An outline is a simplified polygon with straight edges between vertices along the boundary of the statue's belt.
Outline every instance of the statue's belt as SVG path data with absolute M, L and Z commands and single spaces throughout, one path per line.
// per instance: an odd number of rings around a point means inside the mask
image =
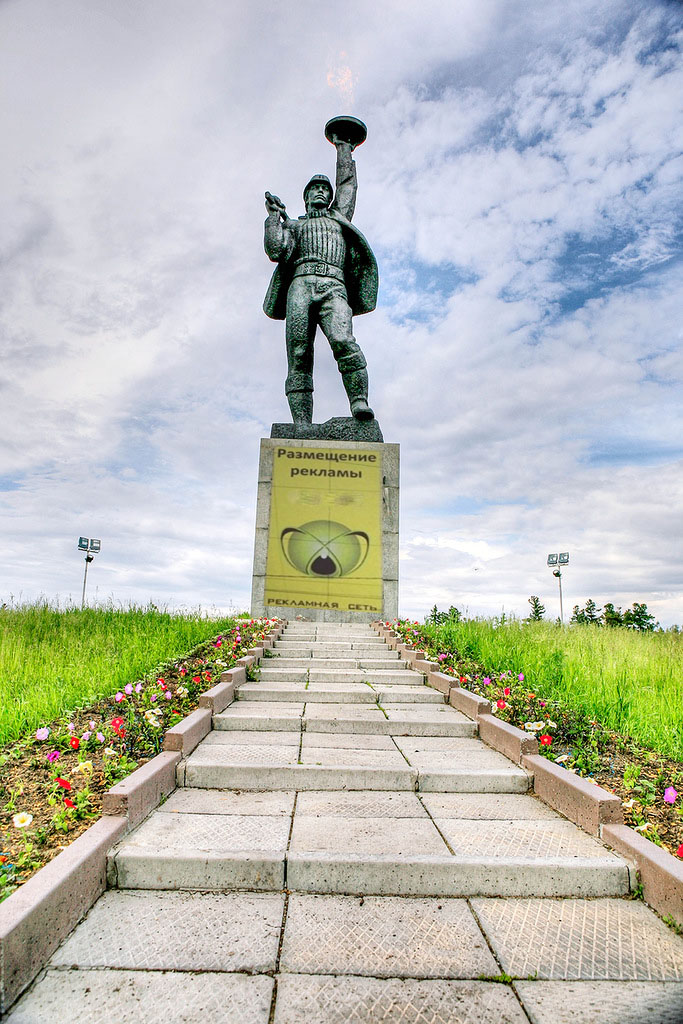
M 293 276 L 313 275 L 331 277 L 344 283 L 344 275 L 342 269 L 326 262 L 313 260 L 301 260 L 296 264 Z

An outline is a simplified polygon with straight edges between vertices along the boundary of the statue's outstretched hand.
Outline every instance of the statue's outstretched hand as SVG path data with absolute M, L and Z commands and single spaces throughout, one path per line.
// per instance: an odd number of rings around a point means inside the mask
M 284 219 L 286 216 L 286 207 L 278 197 L 267 191 L 265 193 L 265 202 L 266 208 L 269 214 L 279 213 Z

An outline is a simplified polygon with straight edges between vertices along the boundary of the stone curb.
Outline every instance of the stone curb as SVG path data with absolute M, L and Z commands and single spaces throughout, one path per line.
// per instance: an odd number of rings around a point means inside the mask
M 246 680 L 246 674 L 244 668 L 228 671 L 221 674 L 219 683 L 199 696 L 199 708 L 208 708 L 214 715 L 222 712 L 234 699 L 235 687 Z
M 480 713 L 490 713 L 490 703 L 483 698 L 464 689 L 456 686 L 452 686 L 449 692 L 448 703 L 457 710 L 468 716 L 476 722 Z
M 33 876 L 0 906 L 0 1011 L 5 1012 L 31 982 L 56 949 L 105 889 L 107 851 L 128 829 L 128 820 L 122 816 L 108 816 L 100 819 Z
M 601 827 L 600 834 L 603 841 L 613 849 L 635 863 L 642 884 L 644 900 L 662 914 L 671 916 L 679 925 L 683 925 L 683 861 L 676 858 L 628 826 L 621 824 L 606 824 Z
M 523 755 L 538 755 L 538 742 L 535 737 L 506 722 L 497 719 L 494 715 L 484 712 L 480 712 L 477 719 L 480 739 L 518 764 L 522 763 Z
M 591 834 L 600 835 L 601 826 L 609 824 L 621 825 L 624 821 L 619 797 L 549 761 L 540 755 L 523 755 L 521 764 L 534 774 L 534 792 L 549 805 Z
M 209 707 L 200 707 L 174 726 L 168 729 L 165 734 L 163 744 L 163 751 L 179 751 L 184 758 L 189 755 L 212 729 L 212 713 Z
M 181 758 L 181 753 L 177 751 L 166 751 L 157 755 L 149 762 L 133 772 L 110 789 L 103 797 L 102 812 L 103 816 L 116 815 L 126 815 L 130 828 L 141 822 L 159 802 L 162 796 L 168 796 L 176 787 L 175 769 Z

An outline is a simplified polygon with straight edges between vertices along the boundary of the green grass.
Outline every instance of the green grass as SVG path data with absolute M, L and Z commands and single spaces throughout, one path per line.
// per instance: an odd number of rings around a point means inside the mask
M 468 620 L 439 626 L 420 626 L 420 631 L 431 639 L 433 654 L 456 649 L 462 659 L 477 662 L 487 672 L 511 671 L 516 675 L 523 672 L 528 689 L 540 696 L 562 700 L 612 729 L 630 735 L 636 742 L 683 761 L 683 636 L 675 633 L 641 633 L 620 628 L 601 628 L 589 625 L 575 625 L 565 628 L 546 622 L 528 623 L 513 621 L 501 624 L 495 620 Z
M 76 609 L 59 610 L 43 601 L 34 604 L 0 608 L 0 747 L 69 711 L 115 692 L 160 664 L 175 659 L 210 637 L 229 628 L 234 620 L 228 617 L 209 619 L 199 611 L 181 615 L 172 615 L 151 605 L 147 607 Z

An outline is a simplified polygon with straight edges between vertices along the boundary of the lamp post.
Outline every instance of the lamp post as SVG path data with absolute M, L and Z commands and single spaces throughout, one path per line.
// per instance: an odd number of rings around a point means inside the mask
M 569 564 L 569 552 L 561 552 L 559 553 L 548 554 L 547 559 L 547 566 L 553 568 L 553 576 L 557 578 L 559 589 L 560 611 L 560 619 L 562 625 L 563 623 L 563 605 L 562 582 L 562 573 L 559 566 L 565 566 Z
M 86 591 L 87 577 L 89 564 L 93 561 L 95 553 L 99 553 L 101 549 L 101 543 L 99 539 L 83 537 L 79 537 L 78 542 L 78 549 L 85 552 L 85 565 L 83 586 L 82 593 L 82 609 L 84 608 Z

